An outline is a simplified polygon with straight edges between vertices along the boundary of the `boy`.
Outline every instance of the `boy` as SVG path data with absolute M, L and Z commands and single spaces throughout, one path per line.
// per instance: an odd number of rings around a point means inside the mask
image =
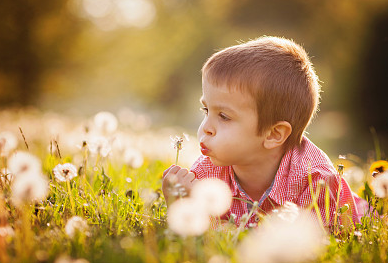
M 174 165 L 164 172 L 163 191 L 167 201 L 170 194 L 167 189 L 168 180 L 178 181 L 189 191 L 197 179 L 212 178 L 221 179 L 229 185 L 234 198 L 229 210 L 221 219 L 227 219 L 234 215 L 237 226 L 242 215 L 249 212 L 252 202 L 257 201 L 261 212 L 268 213 L 288 201 L 304 208 L 311 208 L 312 198 L 308 177 L 310 173 L 315 195 L 318 184 L 321 190 L 317 200 L 323 223 L 328 227 L 333 225 L 334 221 L 339 180 L 336 170 L 326 155 L 303 135 L 306 128 L 317 111 L 319 100 L 320 86 L 312 65 L 304 49 L 291 40 L 275 37 L 262 37 L 252 41 L 224 49 L 212 55 L 202 67 L 202 83 L 203 95 L 201 99 L 203 106 L 204 118 L 198 130 L 198 136 L 202 154 L 189 171 Z M 345 221 L 358 223 L 360 215 L 357 206 L 363 204 L 363 200 L 354 195 L 345 180 L 341 179 L 339 207 L 350 206 Z M 329 189 L 330 196 L 329 217 L 326 219 L 325 200 L 325 186 Z M 257 222 L 260 218 L 254 213 L 247 224 Z

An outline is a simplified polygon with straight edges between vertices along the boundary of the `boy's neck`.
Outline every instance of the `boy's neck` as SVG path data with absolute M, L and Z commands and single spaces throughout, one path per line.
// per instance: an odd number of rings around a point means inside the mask
M 233 169 L 243 190 L 255 201 L 259 201 L 261 197 L 264 193 L 271 185 L 274 179 L 278 169 L 281 161 L 285 153 L 283 149 L 274 149 L 269 152 L 266 156 L 260 160 L 258 160 L 254 163 L 247 165 L 232 165 Z

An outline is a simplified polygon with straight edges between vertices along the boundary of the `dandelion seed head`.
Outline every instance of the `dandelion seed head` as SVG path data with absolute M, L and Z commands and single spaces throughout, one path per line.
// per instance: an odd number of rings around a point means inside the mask
M 344 173 L 344 177 L 349 184 L 352 185 L 359 185 L 363 183 L 364 181 L 365 175 L 363 169 L 357 166 L 353 166 L 347 168 Z
M 139 168 L 143 165 L 144 161 L 143 155 L 142 154 L 139 150 L 132 148 L 127 148 L 124 153 L 124 159 L 125 163 L 129 165 L 133 168 L 135 169 Z
M 244 239 L 238 247 L 238 256 L 239 262 L 262 262 L 267 263 L 278 262 L 302 262 L 315 259 L 319 254 L 323 252 L 323 241 L 324 234 L 317 224 L 305 214 L 302 212 L 294 222 L 285 221 L 277 217 L 271 217 L 256 229 L 252 230 Z
M 146 206 L 148 206 L 152 204 L 153 202 L 157 200 L 159 196 L 158 195 L 155 191 L 150 188 L 145 188 L 140 191 L 140 197 L 144 202 Z
M 170 205 L 167 214 L 167 221 L 170 229 L 174 232 L 181 236 L 197 236 L 202 234 L 209 228 L 210 224 L 210 220 L 208 215 L 206 211 L 196 202 L 190 198 L 183 198 L 179 199 Z
M 20 151 L 11 155 L 8 161 L 8 169 L 16 176 L 20 176 L 24 174 L 28 174 L 29 175 L 34 173 L 38 175 L 40 175 L 41 171 L 41 163 L 39 159 L 35 156 L 27 152 L 21 151 Z
M 0 156 L 7 156 L 14 150 L 15 150 L 18 144 L 18 141 L 16 137 L 12 132 L 5 131 L 0 133 Z
M 41 201 L 47 196 L 48 192 L 48 183 L 46 179 L 41 175 L 31 174 L 27 174 L 21 177 L 16 177 L 11 186 L 12 194 L 12 201 L 16 206 L 20 206 L 24 204 Z
M 289 202 L 287 201 L 276 215 L 276 216 L 285 221 L 292 223 L 299 217 L 300 211 L 297 205 L 291 202 Z
M 110 144 L 108 140 L 104 137 L 100 136 L 93 136 L 89 141 L 88 139 L 87 144 L 91 153 L 96 155 L 98 154 L 102 157 L 107 157 L 110 153 L 112 149 Z
M 220 216 L 224 214 L 230 207 L 232 202 L 232 194 L 230 189 L 226 183 L 219 179 L 211 178 L 197 181 L 194 185 L 191 191 L 191 197 L 196 200 L 199 204 L 205 208 L 209 215 L 216 216 Z
M 73 164 L 69 163 L 64 163 L 66 164 L 59 164 L 54 167 L 53 172 L 54 175 L 57 181 L 64 182 L 68 180 L 71 180 L 77 176 L 77 169 Z
M 88 234 L 85 232 L 87 232 L 89 228 L 87 223 L 86 220 L 79 216 L 72 216 L 67 222 L 65 226 L 65 232 L 70 238 L 74 238 L 75 237 L 77 233 L 83 233 Z
M 116 131 L 118 126 L 118 121 L 114 114 L 113 114 L 109 112 L 104 111 L 97 113 L 94 117 L 94 123 L 97 129 L 104 134 L 110 134 Z
M 380 174 L 376 178 L 375 177 L 371 183 L 372 188 L 373 187 L 375 195 L 380 198 L 384 198 L 388 197 L 388 172 L 384 172 Z

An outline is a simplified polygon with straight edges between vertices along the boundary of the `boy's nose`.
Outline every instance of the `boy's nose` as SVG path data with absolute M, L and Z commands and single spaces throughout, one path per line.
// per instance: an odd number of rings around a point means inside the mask
M 207 135 L 210 135 L 211 136 L 215 134 L 215 130 L 213 125 L 211 125 L 211 123 L 208 118 L 205 118 L 202 123 L 201 127 L 203 132 Z

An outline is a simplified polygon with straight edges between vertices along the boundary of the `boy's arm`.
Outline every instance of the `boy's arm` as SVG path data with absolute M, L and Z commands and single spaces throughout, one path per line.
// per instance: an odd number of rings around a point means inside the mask
M 169 199 L 171 203 L 171 201 L 169 197 L 174 194 L 172 191 L 177 185 L 178 184 L 186 190 L 187 194 L 189 194 L 196 180 L 194 172 L 190 172 L 186 169 L 180 167 L 180 166 L 173 165 L 164 171 L 163 175 L 162 190 L 167 203 L 168 205 L 169 203 Z

